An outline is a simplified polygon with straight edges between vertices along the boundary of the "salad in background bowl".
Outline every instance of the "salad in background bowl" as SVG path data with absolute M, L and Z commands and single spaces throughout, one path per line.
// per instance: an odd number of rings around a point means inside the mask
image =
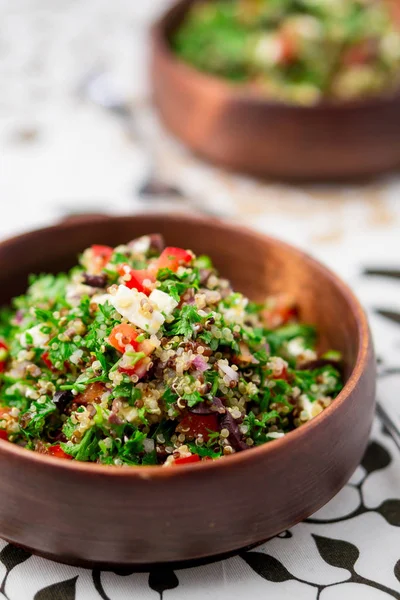
M 391 0 L 274 0 L 218 0 L 193 4 L 172 38 L 172 45 L 178 56 L 189 64 L 204 72 L 221 77 L 238 85 L 250 85 L 268 98 L 301 105 L 312 105 L 326 98 L 345 100 L 360 98 L 397 90 L 400 80 L 400 12 L 397 4 Z

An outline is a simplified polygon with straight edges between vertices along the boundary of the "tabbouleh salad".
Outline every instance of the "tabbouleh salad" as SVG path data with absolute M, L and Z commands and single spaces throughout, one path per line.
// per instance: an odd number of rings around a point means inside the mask
M 154 233 L 115 248 L 96 244 L 83 252 L 78 265 L 67 273 L 32 275 L 26 294 L 14 299 L 12 308 L 4 308 L 0 315 L 0 438 L 34 451 L 65 459 L 95 462 L 107 465 L 154 465 L 175 466 L 215 459 L 278 439 L 322 412 L 341 390 L 340 355 L 334 350 L 319 357 L 316 352 L 316 332 L 314 327 L 299 322 L 295 303 L 286 294 L 271 297 L 261 304 L 256 304 L 232 289 L 229 281 L 220 277 L 208 256 L 196 256 L 189 250 L 164 246 L 162 236 Z
M 180 57 L 198 69 L 240 84 L 247 83 L 260 90 L 268 97 L 285 102 L 311 105 L 326 97 L 344 100 L 368 96 L 398 87 L 400 78 L 400 4 L 397 0 L 207 0 L 193 4 L 181 25 L 172 37 L 173 48 Z

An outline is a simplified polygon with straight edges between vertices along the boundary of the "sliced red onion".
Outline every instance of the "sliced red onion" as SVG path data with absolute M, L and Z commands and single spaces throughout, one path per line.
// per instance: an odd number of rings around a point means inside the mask
M 189 409 L 189 412 L 200 415 L 206 415 L 213 414 L 215 411 L 212 410 L 212 404 L 208 404 L 208 403 L 204 401 L 199 403 L 192 408 Z
M 220 360 L 220 361 L 216 362 L 219 368 L 229 379 L 231 381 L 237 382 L 239 379 L 239 375 L 237 371 L 236 371 L 231 367 Z
M 131 241 L 127 244 L 128 248 L 129 248 L 135 252 L 142 253 L 146 253 L 150 250 L 160 255 L 165 246 L 164 238 L 161 234 L 155 233 L 148 235 L 139 237 Z
M 205 269 L 200 269 L 199 272 L 200 283 L 201 285 L 205 285 L 213 272 L 212 269 L 208 269 L 204 268 Z
M 161 254 L 161 253 L 165 247 L 165 242 L 164 238 L 161 234 L 157 233 L 154 233 L 149 235 L 150 243 L 150 249 Z
M 193 305 L 195 304 L 195 292 L 193 288 L 188 288 L 182 296 L 180 302 L 180 307 L 184 304 Z
M 225 411 L 227 412 L 221 417 L 220 425 L 221 429 L 226 429 L 229 431 L 229 435 L 228 440 L 232 447 L 237 451 L 241 451 L 246 450 L 249 448 L 244 441 L 238 425 L 234 419 L 229 411 Z
M 202 355 L 197 354 L 193 360 L 192 359 L 192 364 L 196 369 L 202 373 L 209 369 L 210 369 L 210 365 L 207 363 Z
M 217 412 L 221 414 L 225 414 L 226 412 L 226 408 L 221 399 L 217 397 L 213 397 L 213 401 L 212 405 L 214 409 L 214 412 Z
M 22 310 L 20 310 L 20 309 L 16 311 L 14 319 L 16 324 L 21 324 L 24 318 L 24 314 Z
M 108 422 L 111 424 L 117 425 L 121 425 L 123 422 L 116 414 L 112 412 L 109 416 L 108 418 Z
M 218 413 L 221 414 L 225 414 L 226 409 L 222 402 L 218 397 L 214 397 L 211 403 L 204 401 L 198 404 L 194 407 L 188 410 L 194 414 L 206 415 Z

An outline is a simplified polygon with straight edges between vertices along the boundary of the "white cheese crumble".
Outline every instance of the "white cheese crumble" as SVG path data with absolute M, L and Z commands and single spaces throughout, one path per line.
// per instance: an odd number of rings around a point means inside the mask
M 133 324 L 151 334 L 156 333 L 164 322 L 166 318 L 149 302 L 149 298 L 145 294 L 134 289 L 130 289 L 123 285 L 120 285 L 115 295 L 109 297 L 109 301 L 121 315 Z M 150 304 L 152 310 L 151 314 L 146 308 L 146 304 Z
M 81 283 L 71 283 L 66 286 L 66 299 L 68 303 L 72 306 L 76 306 L 80 303 L 80 299 L 85 295 L 92 296 L 94 292 L 94 288 L 85 284 Z
M 273 34 L 264 34 L 259 40 L 256 46 L 255 53 L 255 57 L 258 63 L 262 66 L 273 66 L 277 64 L 280 60 L 282 55 L 282 46 L 280 41 L 277 35 Z
M 245 309 L 248 303 L 248 299 L 241 295 L 238 295 L 233 304 L 230 308 L 226 308 L 221 304 L 219 308 L 222 313 L 223 311 L 224 317 L 226 322 L 231 323 L 242 324 L 246 315 Z
M 281 432 L 270 432 L 267 434 L 270 438 L 274 439 L 278 439 L 285 436 L 285 433 Z
M 287 344 L 287 349 L 290 355 L 294 357 L 296 357 L 300 355 L 305 351 L 304 340 L 302 337 L 297 337 L 290 340 Z
M 77 349 L 70 357 L 70 362 L 76 365 L 78 365 L 83 355 L 83 350 L 79 349 Z
M 129 244 L 129 247 L 132 253 L 140 254 L 144 254 L 149 250 L 151 241 L 149 236 L 143 236 L 135 240 Z
M 287 350 L 291 356 L 295 357 L 302 361 L 311 361 L 316 359 L 317 355 L 315 351 L 310 349 L 306 348 L 304 344 L 304 340 L 302 337 L 298 337 L 291 340 L 287 343 Z
M 321 406 L 316 402 L 311 402 L 306 394 L 302 394 L 299 399 L 298 405 L 301 409 L 307 415 L 307 419 L 310 420 L 319 414 L 322 410 Z
M 92 297 L 91 300 L 92 303 L 96 303 L 98 305 L 102 305 L 106 303 L 106 302 L 110 300 L 110 294 L 97 294 Z
M 20 338 L 20 342 L 23 347 L 27 347 L 31 345 L 35 347 L 44 347 L 49 340 L 51 336 L 42 332 L 41 330 L 44 326 L 44 324 L 40 324 L 33 327 L 29 329 L 22 333 Z M 32 339 L 32 344 L 27 338 L 30 336 Z
M 178 303 L 173 297 L 166 293 L 159 290 L 153 290 L 149 297 L 135 289 L 130 289 L 124 285 L 119 285 L 115 294 L 104 294 L 93 296 L 92 301 L 99 305 L 108 301 L 115 308 L 119 314 L 138 327 L 151 334 L 157 333 L 166 318 L 172 314 Z
M 178 306 L 178 302 L 174 298 L 168 294 L 160 290 L 156 289 L 150 293 L 149 300 L 166 316 L 171 315 L 176 307 Z

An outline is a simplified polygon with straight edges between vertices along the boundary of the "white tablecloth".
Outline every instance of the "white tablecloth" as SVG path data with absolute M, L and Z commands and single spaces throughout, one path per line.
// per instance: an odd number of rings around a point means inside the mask
M 341 274 L 352 285 L 369 312 L 381 370 L 379 393 L 383 403 L 399 397 L 400 324 L 377 313 L 377 309 L 400 313 L 400 279 L 364 275 L 365 268 L 400 266 L 400 179 L 396 177 L 350 186 L 290 186 L 229 175 L 199 162 L 162 130 L 150 105 L 146 79 L 147 31 L 150 20 L 167 3 L 163 0 L 149 2 L 128 0 L 16 0 L 0 3 L 1 36 L 0 43 L 0 237 L 56 221 L 71 212 L 131 213 L 140 211 L 205 209 L 277 236 L 306 249 Z M 231 600 L 243 598 L 285 600 L 331 600 L 400 598 L 400 453 L 377 417 L 366 457 L 346 487 L 311 519 L 249 553 L 220 562 L 174 573 L 168 569 L 145 574 L 100 573 L 59 565 L 24 553 L 0 541 L 0 594 L 11 600 L 73 600 L 146 598 Z M 159 192 L 147 200 L 139 193 L 151 169 L 163 183 L 177 187 L 186 199 L 174 200 Z M 110 103 L 125 101 L 132 107 L 136 131 L 129 137 L 126 126 L 110 112 L 96 105 L 95 101 L 104 102 L 104 88 Z

